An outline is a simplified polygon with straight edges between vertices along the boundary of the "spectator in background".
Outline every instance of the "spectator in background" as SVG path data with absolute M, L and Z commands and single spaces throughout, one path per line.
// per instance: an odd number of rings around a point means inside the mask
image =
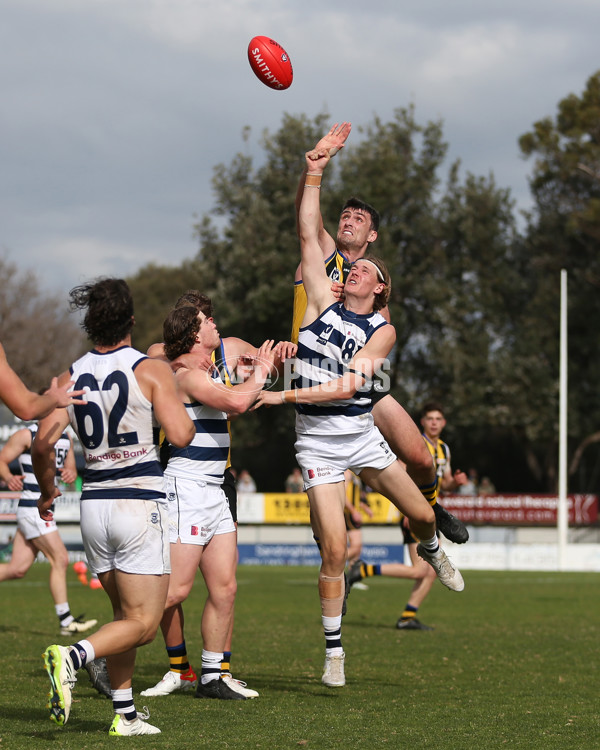
M 496 493 L 496 489 L 490 478 L 486 476 L 483 476 L 479 485 L 478 492 L 481 495 L 490 495 Z
M 257 489 L 255 481 L 246 469 L 242 469 L 239 474 L 237 480 L 237 488 L 238 492 L 256 493 Z
M 302 475 L 300 468 L 297 465 L 288 476 L 285 482 L 285 491 L 288 493 L 302 493 L 304 488 L 304 483 Z
M 468 470 L 467 481 L 458 487 L 458 493 L 464 495 L 478 495 L 478 487 L 479 483 L 478 476 L 476 469 L 472 468 Z

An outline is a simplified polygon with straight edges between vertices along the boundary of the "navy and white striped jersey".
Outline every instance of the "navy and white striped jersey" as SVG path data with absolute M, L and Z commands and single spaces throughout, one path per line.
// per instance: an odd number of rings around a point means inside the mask
M 178 477 L 220 485 L 224 479 L 224 473 L 228 460 L 230 445 L 230 438 L 226 413 L 195 401 L 185 405 L 188 415 L 194 423 L 196 432 L 190 444 L 182 448 L 169 445 L 169 460 L 165 472 L 167 476 Z M 216 383 L 223 384 L 218 371 L 214 370 L 211 374 Z
M 144 395 L 134 374 L 136 368 L 147 356 L 128 346 L 104 353 L 92 350 L 70 366 L 76 390 L 85 388 L 87 404 L 69 406 L 68 410 L 71 422 L 82 444 L 86 463 L 81 499 L 120 499 L 135 498 L 166 501 L 163 472 L 159 460 L 158 444 L 159 430 L 154 416 L 152 404 Z
M 336 302 L 320 314 L 318 318 L 309 325 L 300 329 L 295 366 L 296 377 L 295 387 L 308 387 L 322 384 L 342 376 L 348 363 L 386 321 L 380 313 L 358 314 L 348 311 L 341 302 Z M 297 404 L 296 409 L 296 432 L 306 434 L 342 434 L 360 432 L 372 423 L 370 391 L 371 383 L 366 384 L 349 399 L 313 404 Z
M 31 454 L 31 449 L 27 448 L 18 458 L 18 462 L 20 467 L 20 472 L 23 476 L 23 488 L 19 502 L 19 507 L 30 507 L 37 506 L 37 501 L 40 496 L 40 489 L 33 470 Z M 67 433 L 63 433 L 55 445 L 56 481 L 60 478 L 60 469 L 64 466 L 66 458 L 71 447 L 71 442 Z M 38 425 L 34 424 L 27 427 L 30 432 L 32 443 L 38 429 Z

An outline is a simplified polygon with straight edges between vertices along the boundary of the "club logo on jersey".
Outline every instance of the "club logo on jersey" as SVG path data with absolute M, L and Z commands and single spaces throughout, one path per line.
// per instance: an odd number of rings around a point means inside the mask
M 339 269 L 337 267 L 331 272 L 330 277 L 334 282 L 340 282 L 341 276 Z
M 385 441 L 383 441 L 379 444 L 382 451 L 383 451 L 386 456 L 390 455 L 391 451 L 388 445 Z
M 317 338 L 317 342 L 322 345 L 326 345 L 328 343 L 329 339 L 332 334 L 334 329 L 332 324 L 328 324 Z

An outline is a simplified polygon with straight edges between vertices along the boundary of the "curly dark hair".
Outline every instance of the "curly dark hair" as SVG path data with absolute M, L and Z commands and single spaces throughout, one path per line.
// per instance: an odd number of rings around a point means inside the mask
M 71 310 L 79 309 L 86 310 L 82 326 L 93 343 L 102 346 L 113 346 L 120 343 L 132 330 L 134 323 L 134 309 L 132 296 L 127 282 L 122 279 L 107 277 L 73 288 L 69 294 L 69 305 Z
M 200 322 L 197 308 L 188 305 L 183 307 L 177 307 L 170 312 L 163 325 L 163 338 L 165 355 L 170 362 L 179 356 L 190 351 L 194 344 L 200 328 Z
M 188 290 L 179 297 L 174 306 L 176 308 L 188 306 L 194 307 L 198 311 L 202 312 L 207 317 L 213 317 L 213 308 L 211 299 L 197 290 L 191 289 Z

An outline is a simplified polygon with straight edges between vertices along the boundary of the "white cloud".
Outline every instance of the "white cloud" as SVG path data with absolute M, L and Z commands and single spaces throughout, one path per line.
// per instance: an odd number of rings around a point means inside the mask
M 356 126 L 369 124 L 376 113 L 385 122 L 397 108 L 415 102 L 417 121 L 442 118 L 452 158 L 460 157 L 465 168 L 482 175 L 494 171 L 499 185 L 513 188 L 521 204 L 527 203 L 527 164 L 520 159 L 516 139 L 538 119 L 555 113 L 557 103 L 571 92 L 580 93 L 598 67 L 596 34 L 600 19 L 600 4 L 586 0 L 546 0 L 490 2 L 431 0 L 410 4 L 389 0 L 348 0 L 342 4 L 325 4 L 320 0 L 292 3 L 270 0 L 3 0 L 0 12 L 0 64 L 7 73 L 3 86 L 3 116 L 0 122 L 0 242 L 20 264 L 36 267 L 66 289 L 91 273 L 130 273 L 145 263 L 168 257 L 175 264 L 197 251 L 191 235 L 194 212 L 202 214 L 211 208 L 210 181 L 214 164 L 228 162 L 236 151 L 254 149 L 261 129 L 278 130 L 284 112 L 313 116 L 326 108 L 334 120 L 349 119 Z M 289 51 L 296 75 L 292 87 L 283 93 L 267 89 L 251 74 L 246 55 L 247 44 L 254 34 L 270 34 Z M 253 142 L 244 145 L 240 134 L 245 125 L 253 127 Z

